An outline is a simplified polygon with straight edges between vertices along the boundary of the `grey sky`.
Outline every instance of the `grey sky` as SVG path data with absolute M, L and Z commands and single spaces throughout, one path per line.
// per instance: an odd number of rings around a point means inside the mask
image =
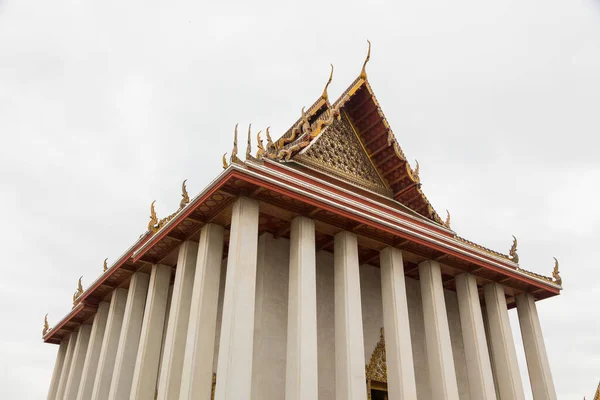
M 221 169 L 220 155 L 230 150 L 233 127 L 237 121 L 263 130 L 269 124 L 274 137 L 288 128 L 321 92 L 332 62 L 336 68 L 329 95 L 336 98 L 360 72 L 368 38 L 374 43 L 368 77 L 406 156 L 420 161 L 423 190 L 441 215 L 450 209 L 454 228 L 460 235 L 507 253 L 513 233 L 519 238 L 521 267 L 549 276 L 555 255 L 560 261 L 565 294 L 539 303 L 539 311 L 559 399 L 578 399 L 592 395 L 600 376 L 600 283 L 598 277 L 600 230 L 600 157 L 600 1 L 441 1 L 369 2 L 257 2 L 214 6 L 197 2 L 0 0 L 0 194 L 2 259 L 0 289 L 0 397 L 4 399 L 45 399 L 57 347 L 40 342 L 44 314 L 48 311 L 51 326 L 68 312 L 79 275 L 87 287 L 101 272 L 103 258 L 113 261 L 145 230 L 151 201 L 156 199 L 159 218 L 178 208 L 181 181 L 187 178 L 190 195 L 196 195 Z M 526 369 L 515 313 L 511 321 L 526 385 Z

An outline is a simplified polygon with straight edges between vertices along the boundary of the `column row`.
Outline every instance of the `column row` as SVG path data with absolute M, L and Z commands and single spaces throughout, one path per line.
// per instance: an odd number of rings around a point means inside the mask
M 199 243 L 185 242 L 180 246 L 169 309 L 169 290 L 173 270 L 165 265 L 153 265 L 150 274 L 137 272 L 132 276 L 128 288 L 115 288 L 109 303 L 100 303 L 92 325 L 84 325 L 60 344 L 48 399 L 210 399 L 213 380 L 213 365 L 224 238 L 224 227 L 208 223 L 201 231 Z M 242 197 L 233 204 L 217 365 L 216 400 L 250 399 L 251 392 L 259 213 L 258 201 Z M 478 287 L 474 275 L 462 274 L 455 278 L 470 394 L 471 398 L 488 399 L 503 399 L 523 399 L 524 395 L 517 364 L 503 287 L 494 283 L 484 286 L 485 321 L 479 301 Z M 297 217 L 291 223 L 290 244 L 285 396 L 287 400 L 316 399 L 318 395 L 316 272 L 315 226 L 311 218 Z M 336 398 L 340 400 L 365 400 L 365 367 L 362 313 L 357 236 L 344 230 L 334 237 L 335 380 Z M 417 395 L 402 251 L 387 247 L 380 252 L 384 327 L 386 332 L 388 389 L 390 399 L 416 399 Z M 426 260 L 419 265 L 419 273 L 431 394 L 432 398 L 459 399 L 440 263 Z M 534 300 L 527 294 L 516 299 L 535 399 L 556 399 L 548 365 Z

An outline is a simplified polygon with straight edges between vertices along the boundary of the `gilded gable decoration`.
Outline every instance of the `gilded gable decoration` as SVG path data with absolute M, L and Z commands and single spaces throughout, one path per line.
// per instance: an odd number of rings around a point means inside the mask
M 446 210 L 447 214 L 446 221 L 445 219 L 444 226 L 449 229 L 450 229 L 451 220 L 451 216 L 448 210 Z
M 331 65 L 331 70 L 330 75 L 322 94 L 321 98 L 326 101 L 328 101 L 328 93 L 327 91 L 328 87 L 332 81 L 333 74 L 334 70 L 334 68 L 333 64 L 329 64 Z
M 183 209 L 190 201 L 190 199 L 187 191 L 186 186 L 187 179 L 183 181 L 182 186 L 182 199 L 180 202 L 180 209 Z
M 252 157 L 251 154 L 251 125 L 250 123 L 248 129 L 247 142 L 246 155 L 246 159 L 250 159 Z
M 107 262 L 108 258 L 106 258 L 103 263 L 103 272 L 106 272 L 108 268 Z
M 387 370 L 386 355 L 384 334 L 384 330 L 385 329 L 381 328 L 380 333 L 380 339 L 375 348 L 371 356 L 369 364 L 365 366 L 366 377 L 367 381 L 375 381 L 383 383 L 387 383 Z
M 368 40 L 367 39 L 368 45 L 368 51 L 367 56 L 365 60 L 361 71 L 360 78 L 364 80 L 368 79 L 367 78 L 366 70 L 366 66 L 369 60 L 370 60 L 371 46 L 371 42 Z
M 237 157 L 238 151 L 237 141 L 238 135 L 238 124 L 235 125 L 234 134 L 234 140 L 230 158 L 230 163 L 241 163 L 241 160 Z
M 257 135 L 257 150 L 255 158 L 259 160 L 262 159 L 266 151 L 263 145 L 263 142 L 261 138 L 261 132 L 263 131 L 259 131 Z
M 223 169 L 227 169 L 229 165 L 228 164 L 226 157 L 227 155 L 227 153 L 228 152 L 224 153 L 222 157 L 222 161 Z

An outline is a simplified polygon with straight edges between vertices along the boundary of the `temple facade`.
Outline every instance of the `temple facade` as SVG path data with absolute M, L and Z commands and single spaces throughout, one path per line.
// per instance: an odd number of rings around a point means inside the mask
M 460 237 L 451 227 L 449 213 L 443 221 L 423 193 L 417 164 L 412 168 L 394 136 L 365 74 L 368 55 L 360 75 L 335 102 L 330 102 L 327 90 L 331 77 L 322 94 L 280 138 L 274 141 L 266 129 L 266 145 L 248 129 L 245 161 L 238 156 L 238 135 L 236 126 L 233 151 L 222 159 L 224 170 L 200 193 L 191 200 L 183 182 L 180 208 L 161 220 L 152 206 L 147 231 L 113 263 L 84 291 L 80 279 L 71 312 L 51 328 L 46 320 L 42 340 L 59 346 L 47 399 L 67 400 L 179 399 L 222 400 L 350 400 L 525 399 L 522 379 L 507 311 L 516 306 L 534 399 L 557 399 L 535 302 L 560 294 L 562 284 L 556 260 L 551 278 L 527 271 L 519 266 L 516 237 L 508 254 L 497 252 Z

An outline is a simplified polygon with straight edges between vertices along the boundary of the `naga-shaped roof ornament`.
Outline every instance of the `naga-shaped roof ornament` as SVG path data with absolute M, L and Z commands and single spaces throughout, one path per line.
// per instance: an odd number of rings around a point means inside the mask
M 267 127 L 266 132 L 267 143 L 267 147 L 266 150 L 269 151 L 273 149 L 274 145 L 274 143 L 270 135 L 270 127 Z
M 328 99 L 328 93 L 327 91 L 328 87 L 332 81 L 333 71 L 334 73 L 334 68 L 333 64 L 329 64 L 331 65 L 331 70 L 329 78 L 324 89 L 321 98 L 327 101 Z
M 249 124 L 248 131 L 247 143 L 246 154 L 246 159 L 252 158 L 251 157 L 251 124 Z
M 370 59 L 371 46 L 371 42 L 368 40 L 367 39 L 368 45 L 368 53 L 363 65 L 360 76 L 361 79 L 365 80 L 367 79 L 366 66 L 368 62 Z
M 222 157 L 222 159 L 223 169 L 227 169 L 228 167 L 227 159 L 226 158 L 227 152 L 225 152 Z
M 108 268 L 107 263 L 108 258 L 105 258 L 104 262 L 103 263 L 103 272 L 107 271 Z
M 519 257 L 517 251 L 517 247 L 518 241 L 517 243 L 517 239 L 513 234 L 513 243 L 510 249 L 509 254 L 510 257 L 513 262 L 518 264 L 519 262 Z
M 230 163 L 239 162 L 240 162 L 239 158 L 237 157 L 238 151 L 237 143 L 238 131 L 237 133 L 238 128 L 238 124 L 236 123 L 234 131 L 234 139 L 233 148 L 231 152 Z
M 257 150 L 255 158 L 259 160 L 263 158 L 263 156 L 266 152 L 265 148 L 264 148 L 262 139 L 261 138 L 261 132 L 263 131 L 259 131 L 257 135 Z
M 180 209 L 183 209 L 190 201 L 186 186 L 187 179 L 183 181 L 182 186 L 182 199 L 180 202 Z
M 555 263 L 555 264 L 554 268 L 552 272 L 552 275 L 554 279 L 555 283 L 556 283 L 561 286 L 562 286 L 562 279 L 559 273 L 559 263 L 557 259 L 555 258 L 554 257 Z
M 45 336 L 50 329 L 49 330 L 49 326 L 47 318 L 48 314 L 46 314 L 44 318 L 44 323 L 42 335 Z
M 150 220 L 148 223 L 148 230 L 154 232 L 154 233 L 158 230 L 157 226 L 159 221 L 158 220 L 154 205 L 156 201 L 156 200 L 151 203 L 150 212 L 151 210 Z
M 450 229 L 451 217 L 451 216 L 448 210 L 446 210 L 447 214 L 446 221 L 445 219 L 444 225 L 446 228 Z
M 80 297 L 83 292 L 82 283 L 82 276 L 81 276 L 78 281 L 77 289 L 74 294 L 73 296 L 73 300 L 74 306 L 76 301 L 79 297 Z

